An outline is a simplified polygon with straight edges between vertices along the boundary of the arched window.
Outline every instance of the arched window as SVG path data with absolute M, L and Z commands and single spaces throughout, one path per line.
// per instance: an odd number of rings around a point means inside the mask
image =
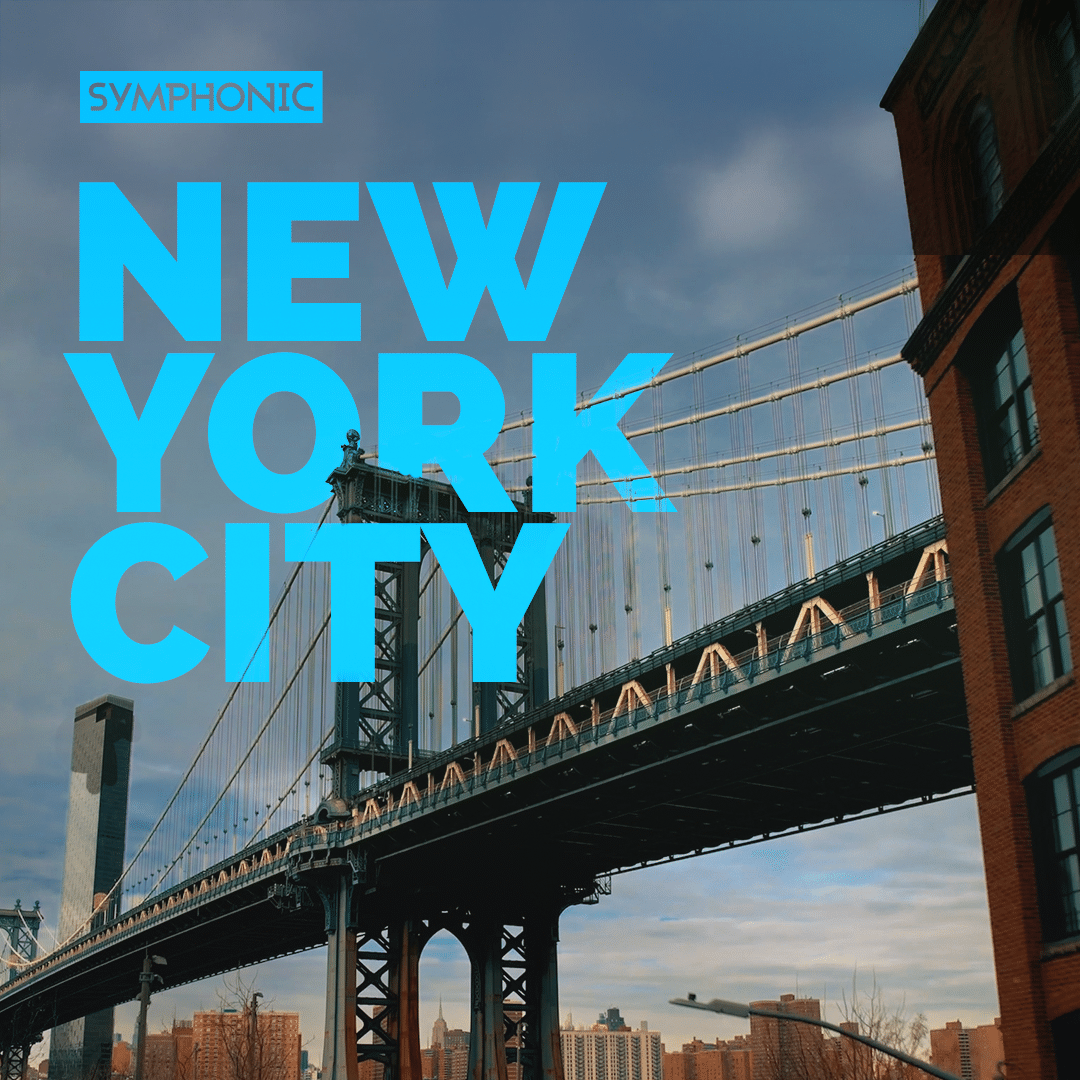
M 1032 90 L 1038 141 L 1042 141 L 1080 95 L 1080 0 L 1027 0 L 1023 14 L 1017 23 L 1015 36 L 1018 68 L 1025 71 Z
M 1055 120 L 1080 96 L 1080 15 L 1080 3 L 1076 0 L 1059 5 L 1050 18 L 1047 29 L 1047 44 L 1056 100 Z
M 996 131 L 991 109 L 987 98 L 981 98 L 972 109 L 969 127 L 971 176 L 973 193 L 972 217 L 977 232 L 982 230 L 996 217 L 1004 202 L 1005 191 Z

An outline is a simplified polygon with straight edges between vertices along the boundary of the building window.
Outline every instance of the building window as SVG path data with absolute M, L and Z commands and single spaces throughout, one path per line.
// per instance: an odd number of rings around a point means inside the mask
M 1053 941 L 1080 935 L 1080 796 L 1080 747 L 1073 747 L 1041 766 L 1027 783 L 1029 810 L 1036 864 L 1044 940 Z
M 992 488 L 1039 442 L 1039 431 L 1023 329 L 1015 289 L 1009 289 L 994 302 L 965 341 L 961 363 L 971 379 L 979 425 L 987 485 Z
M 985 386 L 985 445 L 988 470 L 999 480 L 1038 442 L 1038 425 L 1031 385 L 1031 377 L 1022 327 L 1018 328 L 986 371 Z
M 1057 101 L 1056 115 L 1060 116 L 1080 95 L 1080 41 L 1078 37 L 1079 11 L 1080 4 L 1075 1 L 1061 5 L 1049 22 L 1049 48 L 1051 69 Z
M 1007 544 L 1000 558 L 1000 572 L 1015 696 L 1019 702 L 1072 669 L 1069 633 L 1067 626 L 1055 539 L 1049 508 L 1043 508 Z
M 973 216 L 977 231 L 985 227 L 996 217 L 1004 202 L 1004 183 L 993 115 L 988 100 L 984 98 L 978 101 L 971 112 L 970 125 L 970 141 L 972 173 L 972 183 L 974 199 Z

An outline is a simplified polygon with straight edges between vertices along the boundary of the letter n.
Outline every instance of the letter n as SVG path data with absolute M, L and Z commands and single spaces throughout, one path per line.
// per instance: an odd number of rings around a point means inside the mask
M 177 183 L 176 252 L 173 256 L 113 182 L 80 183 L 79 341 L 119 341 L 124 339 L 124 272 L 126 268 L 185 341 L 219 341 L 221 320 L 221 198 L 219 182 Z

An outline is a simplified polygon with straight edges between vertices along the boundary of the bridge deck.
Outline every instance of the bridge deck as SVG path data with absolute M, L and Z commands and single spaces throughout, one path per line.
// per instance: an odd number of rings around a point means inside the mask
M 325 942 L 323 911 L 309 887 L 327 868 L 348 864 L 366 888 L 362 911 L 374 922 L 407 906 L 474 904 L 483 896 L 507 899 L 561 886 L 585 893 L 596 874 L 952 792 L 973 782 L 950 585 L 942 556 L 927 557 L 940 542 L 940 524 L 930 524 L 585 687 L 580 687 L 518 722 L 434 756 L 362 793 L 344 819 L 305 822 L 209 870 L 41 961 L 0 990 L 0 1045 L 136 995 L 142 954 L 147 947 L 168 957 L 167 981 L 175 985 Z M 760 646 L 749 653 L 734 651 L 751 627 Z M 875 575 L 868 601 L 866 573 Z M 834 602 L 817 602 L 826 590 Z

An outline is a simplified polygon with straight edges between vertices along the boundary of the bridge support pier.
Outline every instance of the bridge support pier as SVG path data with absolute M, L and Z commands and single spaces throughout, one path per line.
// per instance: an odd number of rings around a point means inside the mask
M 430 928 L 421 919 L 405 918 L 389 929 L 389 995 L 397 1007 L 391 1010 L 385 1027 L 388 1038 L 397 1050 L 397 1074 L 387 1073 L 387 1080 L 423 1080 L 423 1066 L 421 1052 L 419 1022 L 419 961 L 423 948 L 430 936 Z
M 535 987 L 533 1011 L 535 1018 L 529 1022 L 534 1033 L 528 1048 L 537 1056 L 533 1068 L 523 1070 L 530 1080 L 564 1080 L 559 1018 L 558 987 L 558 913 L 554 911 L 534 917 L 526 928 L 526 955 L 530 962 L 528 970 Z
M 328 939 L 327 974 L 323 1058 L 323 1073 L 325 1080 L 357 1080 L 356 1020 L 357 1012 L 357 932 L 351 916 L 352 887 L 347 877 L 343 874 L 336 884 L 337 888 L 319 892 L 326 908 Z
M 328 946 L 324 1048 L 324 1080 L 423 1080 L 419 1019 L 419 961 L 426 942 L 440 927 L 450 929 L 463 944 L 472 962 L 469 1080 L 511 1080 L 509 1064 L 518 1064 L 513 1080 L 564 1080 L 558 1022 L 557 973 L 558 906 L 538 906 L 521 915 L 505 918 L 489 910 L 440 911 L 427 918 L 409 914 L 368 924 L 357 918 L 355 888 L 347 874 L 321 892 L 327 915 Z M 0 1080 L 23 1080 L 5 1075 Z
M 419 958 L 431 931 L 423 921 L 411 918 L 396 920 L 389 926 L 358 926 L 355 908 L 355 888 L 346 873 L 332 887 L 318 890 L 326 909 L 328 946 L 323 1063 L 325 1080 L 423 1080 L 419 1025 Z M 362 1078 L 360 1064 L 373 1061 L 376 1071 Z
M 5 1048 L 0 1053 L 0 1080 L 25 1080 L 28 1064 L 31 1045 L 30 1043 Z
M 471 989 L 471 1022 L 469 1052 L 469 1080 L 508 1080 L 504 1027 L 503 992 L 503 927 L 497 920 L 485 920 L 470 929 Z
M 509 1065 L 517 1064 L 515 1080 L 564 1080 L 558 1019 L 557 947 L 559 907 L 537 906 L 512 919 L 490 918 L 478 923 L 466 939 L 473 967 L 472 1021 L 469 1080 L 509 1080 Z

